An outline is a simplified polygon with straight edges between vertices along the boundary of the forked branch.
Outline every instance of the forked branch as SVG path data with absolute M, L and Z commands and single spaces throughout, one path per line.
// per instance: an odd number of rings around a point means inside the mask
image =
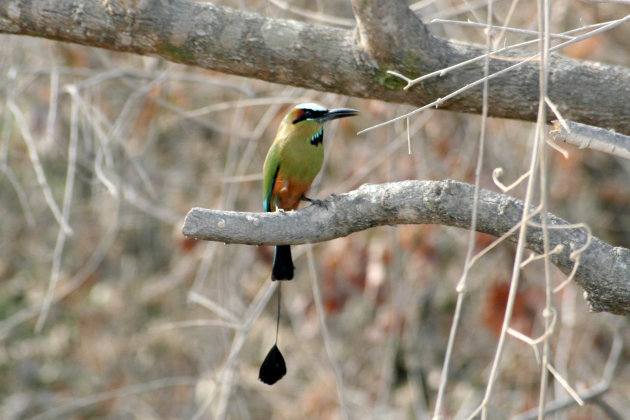
M 456 97 L 438 102 L 441 108 L 461 112 L 480 113 L 482 108 L 480 80 L 484 77 L 483 60 L 475 60 L 487 52 L 482 47 L 434 37 L 403 0 L 376 1 L 366 0 L 353 2 L 357 28 L 353 30 L 289 20 L 269 18 L 253 13 L 189 0 L 149 1 L 107 0 L 1 0 L 0 5 L 0 33 L 34 36 L 144 55 L 157 55 L 169 60 L 232 74 L 352 96 L 423 106 L 458 91 Z M 566 119 L 630 134 L 630 68 L 570 59 L 554 54 L 549 63 L 549 97 Z M 490 59 L 489 116 L 536 121 L 538 102 L 538 63 L 527 52 L 509 50 L 492 55 Z M 406 82 L 387 71 L 395 71 L 412 79 L 439 71 L 439 77 L 433 77 L 404 90 Z M 469 63 L 446 74 L 442 71 L 463 62 Z
M 297 211 L 272 213 L 256 213 L 223 211 L 194 208 L 187 214 L 183 230 L 184 235 L 195 238 L 230 243 L 257 245 L 298 244 L 326 241 L 376 226 L 406 224 L 439 224 L 469 229 L 472 210 L 474 185 L 446 180 L 442 181 L 409 181 L 381 184 L 368 184 L 348 193 L 330 196 L 325 202 L 326 206 L 313 205 Z M 593 311 L 605 311 L 617 314 L 630 314 L 630 250 L 612 246 L 590 235 L 584 227 L 573 225 L 549 213 L 550 260 L 565 274 L 573 273 L 575 261 L 579 261 L 573 277 L 585 291 L 585 297 Z M 521 201 L 506 195 L 482 189 L 480 193 L 477 230 L 499 238 L 505 235 L 507 240 L 515 242 L 517 237 L 515 227 L 519 223 L 523 209 Z M 542 232 L 537 209 L 530 208 L 532 215 L 527 231 L 527 248 L 539 254 L 543 252 Z

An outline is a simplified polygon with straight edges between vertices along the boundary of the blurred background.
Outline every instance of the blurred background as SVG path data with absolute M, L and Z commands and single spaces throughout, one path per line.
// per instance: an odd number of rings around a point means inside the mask
M 410 111 L 412 107 L 344 97 L 221 74 L 144 57 L 26 37 L 0 36 L 0 393 L 0 417 L 7 419 L 47 418 L 174 419 L 183 418 L 296 419 L 367 418 L 384 419 L 429 418 L 433 408 L 457 293 L 454 289 L 463 271 L 468 235 L 466 230 L 434 225 L 381 227 L 313 246 L 315 279 L 309 269 L 308 246 L 293 246 L 296 278 L 284 286 L 279 345 L 288 364 L 288 375 L 271 388 L 257 381 L 258 369 L 275 336 L 276 307 L 269 278 L 273 248 L 198 242 L 181 236 L 184 215 L 192 206 L 241 211 L 262 210 L 262 164 L 282 116 L 295 104 L 308 101 L 360 110 L 362 115 L 329 124 L 325 138 L 327 159 L 309 195 L 318 199 L 352 190 L 360 185 L 414 179 L 446 179 L 473 182 L 481 117 L 434 110 L 423 111 L 410 120 L 411 155 L 404 121 L 357 136 L 357 131 Z M 602 380 L 607 362 L 614 373 L 610 388 L 582 408 L 567 408 L 556 419 L 624 418 L 630 411 L 630 379 L 627 318 L 588 312 L 578 285 L 570 284 L 553 297 L 558 319 L 551 343 L 553 367 L 578 391 L 589 390 Z M 501 326 L 515 247 L 504 243 L 480 260 L 472 269 L 444 404 L 446 418 L 465 418 L 481 401 Z M 564 145 L 570 157 L 550 151 L 549 211 L 571 222 L 587 222 L 594 235 L 616 246 L 630 247 L 630 163 L 607 155 Z M 537 406 L 541 371 L 531 347 L 510 337 L 502 364 L 503 369 L 490 404 L 490 418 L 505 419 Z M 518 178 L 528 167 L 534 124 L 489 118 L 482 185 L 495 191 L 491 171 L 502 166 L 505 185 Z M 352 25 L 350 1 L 283 1 L 214 2 L 274 17 Z M 534 338 L 543 331 L 544 279 L 541 261 L 524 268 L 511 326 Z M 629 10 L 623 5 L 562 0 L 552 3 L 553 33 L 619 18 Z M 630 65 L 630 28 L 626 25 L 561 51 L 575 58 Z M 423 1 L 412 5 L 427 23 L 435 18 L 485 21 L 485 3 Z M 429 25 L 434 34 L 464 41 L 485 43 L 482 29 L 442 23 Z M 536 5 L 520 4 L 509 26 L 536 30 Z M 561 385 L 551 378 L 548 400 L 571 400 Z M 504 22 L 511 2 L 495 1 L 496 22 Z M 478 251 L 494 239 L 478 233 Z M 554 268 L 552 281 L 558 285 L 566 278 Z M 532 39 L 508 33 L 507 43 Z M 321 293 L 323 312 L 317 310 L 314 292 Z M 59 227 L 65 217 L 73 234 Z M 521 186 L 510 193 L 522 199 Z

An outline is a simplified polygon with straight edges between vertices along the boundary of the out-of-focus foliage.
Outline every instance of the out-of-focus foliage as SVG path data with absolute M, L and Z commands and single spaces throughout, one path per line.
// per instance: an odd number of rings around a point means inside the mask
M 271 389 L 257 381 L 257 368 L 274 339 L 275 304 L 269 304 L 245 336 L 242 351 L 229 357 L 252 300 L 268 285 L 272 248 L 194 242 L 181 237 L 180 228 L 184 215 L 193 206 L 248 211 L 261 211 L 261 166 L 281 116 L 293 104 L 310 100 L 331 107 L 347 106 L 361 110 L 361 116 L 332 123 L 326 130 L 326 164 L 309 195 L 321 198 L 369 183 L 425 178 L 473 182 L 480 117 L 429 110 L 410 120 L 412 154 L 408 154 L 405 122 L 357 136 L 356 131 L 411 110 L 405 106 L 353 99 L 214 73 L 148 58 L 29 38 L 1 36 L 0 63 L 0 411 L 5 419 L 40 418 L 189 418 L 199 411 L 209 419 L 224 412 L 231 419 L 340 418 L 340 406 L 333 365 L 340 367 L 345 404 L 351 418 L 423 418 L 433 406 L 467 244 L 467 231 L 439 226 L 403 226 L 370 230 L 312 247 L 334 356 L 332 362 L 324 346 L 304 245 L 293 247 L 297 278 L 283 287 L 284 306 L 279 343 L 288 365 L 288 375 Z M 550 151 L 550 211 L 570 221 L 588 223 L 594 234 L 613 244 L 630 248 L 630 163 L 599 153 L 569 148 L 569 159 Z M 452 365 L 445 406 L 449 417 L 479 404 L 501 324 L 514 248 L 506 243 L 482 259 L 472 271 Z M 552 343 L 552 363 L 575 388 L 585 389 L 599 382 L 611 346 L 612 332 L 626 319 L 587 312 L 578 286 L 570 285 L 554 297 L 559 322 Z M 540 372 L 532 351 L 523 343 L 510 338 L 503 362 L 503 372 L 491 403 L 492 418 L 504 418 L 537 405 Z M 527 170 L 533 124 L 492 119 L 488 121 L 483 187 L 493 188 L 492 169 L 502 167 L 506 184 Z M 58 207 L 62 208 L 73 125 L 77 133 L 76 168 L 69 223 L 75 233 L 65 239 L 53 304 L 40 333 L 34 329 L 50 281 L 59 226 L 44 197 L 24 135 L 31 134 L 46 180 Z M 541 333 L 544 292 L 542 264 L 532 263 L 524 270 L 512 327 L 533 337 Z M 621 16 L 622 6 L 555 1 L 552 11 L 554 32 Z M 620 28 L 564 52 L 580 58 L 628 64 L 628 28 Z M 620 413 L 630 412 L 630 373 L 624 351 L 612 390 L 602 398 Z M 434 15 L 465 20 L 473 15 L 456 11 L 462 4 L 453 0 L 419 10 L 429 21 Z M 442 36 L 484 42 L 479 29 L 431 25 Z M 238 6 L 271 16 L 302 19 L 267 2 L 251 1 Z M 520 4 L 510 26 L 536 27 L 535 5 Z M 322 13 L 351 18 L 350 4 L 332 2 L 316 2 Z M 603 410 L 594 405 L 566 411 L 568 418 L 603 418 Z M 550 399 L 568 396 L 553 380 Z M 497 15 L 504 18 L 510 3 L 497 2 Z M 477 235 L 478 250 L 489 244 L 493 238 Z M 25 125 L 19 125 L 10 103 L 24 116 Z M 553 280 L 557 285 L 565 278 L 554 270 Z M 198 411 L 211 396 L 207 410 Z

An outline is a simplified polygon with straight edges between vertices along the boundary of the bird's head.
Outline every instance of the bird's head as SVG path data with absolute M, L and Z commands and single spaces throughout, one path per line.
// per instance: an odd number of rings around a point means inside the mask
M 329 110 L 320 105 L 313 103 L 302 103 L 290 110 L 283 120 L 281 127 L 295 135 L 305 138 L 310 141 L 315 145 L 320 144 L 325 123 L 335 119 L 354 116 L 360 112 L 354 109 L 344 108 L 333 109 Z

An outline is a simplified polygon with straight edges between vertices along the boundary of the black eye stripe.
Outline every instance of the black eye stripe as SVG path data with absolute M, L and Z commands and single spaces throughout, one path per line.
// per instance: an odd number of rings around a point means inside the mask
M 302 114 L 292 122 L 295 124 L 301 121 L 309 119 L 315 119 L 320 117 L 324 115 L 329 111 L 325 110 L 320 110 L 304 109 Z

